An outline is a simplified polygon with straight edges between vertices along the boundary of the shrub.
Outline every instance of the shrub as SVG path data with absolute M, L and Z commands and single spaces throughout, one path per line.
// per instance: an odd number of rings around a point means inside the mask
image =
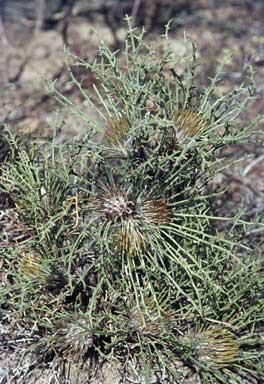
M 168 49 L 160 60 L 144 40 L 144 34 L 132 29 L 128 18 L 128 34 L 122 57 L 101 43 L 96 61 L 88 63 L 65 52 L 66 62 L 72 81 L 78 88 L 84 101 L 99 112 L 101 119 L 93 122 L 80 107 L 56 90 L 56 84 L 48 81 L 49 89 L 64 106 L 88 124 L 86 136 L 57 145 L 56 138 L 41 145 L 20 143 L 7 132 L 2 137 L 7 155 L 2 160 L 0 183 L 3 213 L 1 243 L 1 319 L 16 339 L 11 346 L 30 358 L 23 377 L 26 381 L 30 372 L 53 362 L 62 364 L 66 361 L 79 364 L 89 361 L 94 366 L 107 361 L 118 362 L 123 383 L 129 374 L 140 382 L 185 383 L 192 374 L 197 383 L 260 382 L 264 377 L 261 345 L 263 341 L 263 267 L 248 248 L 239 243 L 236 230 L 248 225 L 241 217 L 221 219 L 233 221 L 232 229 L 227 233 L 219 233 L 214 225 L 215 217 L 210 214 L 210 196 L 204 193 L 220 164 L 220 149 L 227 145 L 249 140 L 253 125 L 242 129 L 237 119 L 244 105 L 252 96 L 252 82 L 217 98 L 214 91 L 222 79 L 222 67 L 206 89 L 197 86 L 195 49 L 188 51 L 181 64 L 171 48 L 167 25 L 164 37 Z M 82 66 L 96 77 L 95 95 L 89 95 L 76 76 L 76 68 Z M 98 134 L 103 133 L 103 139 L 98 141 Z

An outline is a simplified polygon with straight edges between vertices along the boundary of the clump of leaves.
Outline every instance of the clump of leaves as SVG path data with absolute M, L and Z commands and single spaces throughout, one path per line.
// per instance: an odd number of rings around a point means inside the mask
M 225 145 L 249 140 L 253 127 L 241 127 L 236 121 L 245 103 L 251 98 L 252 82 L 217 98 L 214 91 L 221 80 L 222 66 L 208 88 L 202 89 L 195 82 L 196 59 L 193 50 L 182 59 L 185 65 L 183 74 L 179 76 L 177 68 L 182 68 L 170 45 L 167 26 L 164 38 L 167 45 L 167 52 L 157 61 L 155 52 L 144 43 L 144 34 L 132 29 L 128 18 L 128 34 L 122 58 L 101 43 L 96 61 L 89 63 L 73 57 L 67 51 L 65 56 L 72 82 L 78 87 L 84 100 L 101 114 L 102 122 L 91 121 L 81 108 L 59 92 L 54 83 L 48 82 L 49 89 L 62 104 L 87 123 L 89 128 L 86 137 L 60 144 L 54 140 L 41 146 L 25 147 L 8 134 L 5 139 L 10 152 L 17 154 L 9 159 L 4 158 L 0 179 L 3 213 L 10 218 L 7 237 L 7 224 L 1 224 L 1 316 L 7 327 L 11 318 L 16 320 L 12 326 L 32 335 L 16 347 L 36 357 L 29 367 L 29 371 L 55 361 L 90 362 L 118 361 L 125 381 L 127 375 L 135 375 L 131 367 L 136 364 L 137 380 L 144 382 L 185 383 L 190 377 L 198 383 L 259 382 L 263 381 L 263 267 L 250 250 L 239 244 L 232 231 L 226 234 L 218 233 L 213 224 L 215 218 L 210 215 L 210 197 L 203 192 L 217 170 L 220 149 Z M 75 67 L 83 66 L 98 79 L 94 88 L 97 99 L 89 95 L 75 75 Z M 246 223 L 238 216 L 232 225 L 243 228 Z M 20 227 L 19 236 L 11 236 L 12 229 Z M 103 133 L 103 139 L 98 143 L 98 133 Z

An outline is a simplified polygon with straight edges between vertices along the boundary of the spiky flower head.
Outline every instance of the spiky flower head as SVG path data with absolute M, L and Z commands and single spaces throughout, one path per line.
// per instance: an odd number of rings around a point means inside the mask
M 120 114 L 119 115 L 112 117 L 108 119 L 106 128 L 105 130 L 104 139 L 107 144 L 113 146 L 113 147 L 122 148 L 127 139 L 127 137 L 129 133 L 131 128 L 129 123 L 127 119 L 124 115 Z
M 77 360 L 84 356 L 88 349 L 92 347 L 93 343 L 93 335 L 89 324 L 86 318 L 75 315 L 73 316 L 69 316 L 57 322 L 55 326 L 54 332 L 50 339 L 50 346 L 54 349 L 61 355 L 64 357 L 74 359 L 72 360 Z
M 175 127 L 176 132 L 176 136 L 179 142 L 179 143 L 183 143 L 188 139 L 196 137 L 200 137 L 207 128 L 207 123 L 204 119 L 199 113 L 195 112 L 188 108 L 180 108 L 174 112 L 173 118 L 173 122 Z
M 23 277 L 33 279 L 46 277 L 49 273 L 49 271 L 45 268 L 44 268 L 42 263 L 42 259 L 40 255 L 34 252 L 23 252 L 22 258 L 20 262 L 19 269 L 20 272 Z
M 174 312 L 170 309 L 167 308 L 165 304 L 161 305 L 158 309 L 156 301 L 150 297 L 144 298 L 144 302 L 139 305 L 134 305 L 131 309 L 129 315 L 132 328 L 136 331 L 142 336 L 147 337 L 161 337 L 165 333 L 167 333 L 168 329 L 173 326 Z
M 166 224 L 170 221 L 172 214 L 172 209 L 168 204 L 165 198 L 163 196 L 162 198 L 150 200 L 146 200 L 142 205 L 141 210 L 142 217 L 148 222 L 151 224 Z
M 194 342 L 196 346 L 196 359 L 202 363 L 212 368 L 223 368 L 232 365 L 236 360 L 239 356 L 239 341 L 231 331 L 227 329 L 223 328 L 219 326 L 214 326 L 199 334 L 194 337 Z
M 90 207 L 94 214 L 95 218 L 102 222 L 108 222 L 111 226 L 117 236 L 117 241 L 116 250 L 122 254 L 126 253 L 133 254 L 138 251 L 145 249 L 147 246 L 147 226 L 155 228 L 157 225 L 166 224 L 170 221 L 172 214 L 172 209 L 168 204 L 165 198 L 153 199 L 145 197 L 135 197 L 126 190 L 113 188 L 115 189 L 109 190 L 102 196 L 91 199 L 89 203 Z
M 127 253 L 131 255 L 141 250 L 145 250 L 148 245 L 147 226 L 155 231 L 156 226 L 164 224 L 168 224 L 171 218 L 172 214 L 172 209 L 167 203 L 165 198 L 161 198 L 154 200 L 145 200 L 140 203 L 136 204 L 135 216 L 123 222 L 119 229 L 119 234 L 118 249 L 122 254 Z
M 22 253 L 22 258 L 19 264 L 19 270 L 20 276 L 24 279 L 30 279 L 38 281 L 42 285 L 48 289 L 53 290 L 61 289 L 67 282 L 66 278 L 60 270 L 52 268 L 48 265 L 47 260 L 45 261 L 41 255 L 34 251 L 35 252 L 29 251 Z

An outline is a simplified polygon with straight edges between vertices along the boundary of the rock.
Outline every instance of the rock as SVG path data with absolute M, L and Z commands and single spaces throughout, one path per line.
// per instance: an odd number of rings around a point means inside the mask
M 55 76 L 63 65 L 63 43 L 61 35 L 55 30 L 52 31 L 40 32 L 31 43 L 28 49 L 28 56 L 29 56 L 27 64 L 19 80 L 21 86 L 26 94 L 31 94 L 37 91 L 43 92 L 43 81 L 40 77 L 45 75 L 52 79 Z
M 8 368 L 4 367 L 0 367 L 0 383 L 4 382 L 4 379 L 8 380 L 8 375 L 9 371 Z

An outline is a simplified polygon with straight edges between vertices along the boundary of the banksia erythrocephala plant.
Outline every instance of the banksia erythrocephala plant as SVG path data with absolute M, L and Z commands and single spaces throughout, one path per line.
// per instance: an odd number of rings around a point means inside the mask
M 248 127 L 242 127 L 238 117 L 244 104 L 252 98 L 253 82 L 217 98 L 215 90 L 222 78 L 222 67 L 206 89 L 198 87 L 195 75 L 196 59 L 188 42 L 181 66 L 170 44 L 167 25 L 163 38 L 167 53 L 157 60 L 155 51 L 144 42 L 144 32 L 139 33 L 131 27 L 128 17 L 128 33 L 123 54 L 114 53 L 102 43 L 99 48 L 99 60 L 86 62 L 65 52 L 65 61 L 72 83 L 76 85 L 86 103 L 95 108 L 100 117 L 95 121 L 86 115 L 86 106 L 77 105 L 59 92 L 53 82 L 47 81 L 50 91 L 62 105 L 87 124 L 87 135 L 60 145 L 56 138 L 40 145 L 26 145 L 8 133 L 5 138 L 9 152 L 16 155 L 5 158 L 0 174 L 0 191 L 4 211 L 9 195 L 15 203 L 8 208 L 8 214 L 18 215 L 25 236 L 11 238 L 12 226 L 5 224 L 5 238 L 0 240 L 1 273 L 0 302 L 3 325 L 8 328 L 10 319 L 14 319 L 17 329 L 31 332 L 17 353 L 26 352 L 28 348 L 38 361 L 62 364 L 70 357 L 72 364 L 87 361 L 95 366 L 110 360 L 138 382 L 145 382 L 182 383 L 193 374 L 192 383 L 262 382 L 264 378 L 263 361 L 263 267 L 250 249 L 238 242 L 237 231 L 249 224 L 240 217 L 235 218 L 230 232 L 219 234 L 215 225 L 215 218 L 210 212 L 210 200 L 214 197 L 205 192 L 217 169 L 220 151 L 225 145 L 248 141 L 252 134 Z M 93 95 L 86 93 L 75 67 L 82 67 L 97 79 Z M 34 357 L 28 371 L 34 370 Z M 192 341 L 185 335 L 194 335 Z M 134 363 L 138 369 L 130 370 Z

